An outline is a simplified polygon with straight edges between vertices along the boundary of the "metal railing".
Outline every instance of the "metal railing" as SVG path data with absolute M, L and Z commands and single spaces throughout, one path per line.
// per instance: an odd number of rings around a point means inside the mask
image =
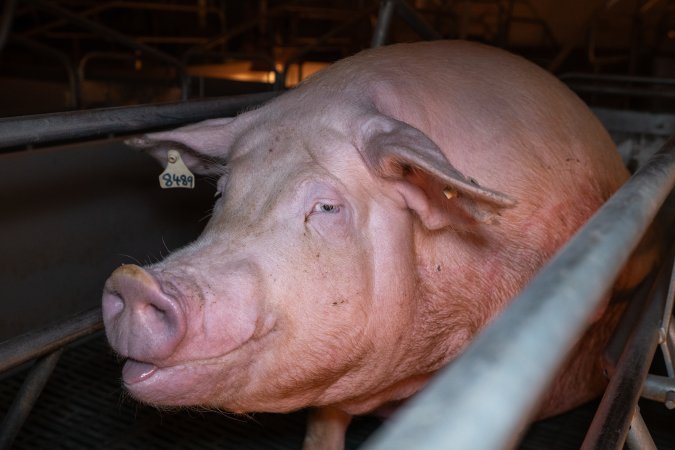
M 150 128 L 175 126 L 215 117 L 232 116 L 244 109 L 261 103 L 278 94 L 274 93 L 264 93 L 204 100 L 198 100 L 160 105 L 148 105 L 50 114 L 0 119 L 0 148 L 30 145 L 40 143 L 104 136 L 113 133 L 130 133 Z M 35 362 L 15 398 L 0 427 L 0 450 L 10 447 L 57 364 L 64 347 L 103 328 L 100 308 L 95 308 L 73 318 L 40 330 L 36 330 L 0 343 L 0 375 L 35 359 Z
M 103 325 L 100 308 L 96 308 L 73 318 L 41 330 L 33 331 L 4 342 L 0 344 L 0 374 L 36 359 L 0 426 L 0 449 L 4 450 L 10 448 L 15 438 L 29 414 L 57 364 L 65 346 L 102 329 Z
M 512 303 L 470 346 L 464 354 L 448 367 L 396 416 L 364 447 L 368 450 L 427 449 L 506 449 L 514 447 L 531 419 L 548 386 L 592 316 L 675 184 L 675 136 L 659 152 L 622 187 L 563 248 Z M 636 344 L 648 363 L 655 349 L 654 334 L 658 335 L 661 322 L 652 322 L 648 332 L 648 345 Z M 625 378 L 619 373 L 637 364 L 632 355 L 613 378 L 606 395 L 613 396 L 615 385 Z M 660 315 L 665 310 L 654 301 L 650 304 Z M 633 412 L 637 398 L 631 398 L 628 406 Z M 612 449 L 616 447 L 592 445 L 586 448 Z M 627 426 L 623 421 L 621 431 L 626 436 Z M 641 359 L 640 370 L 644 370 L 645 359 Z M 620 436 L 614 443 L 623 446 Z M 592 428 L 590 436 L 599 434 Z
M 153 104 L 111 108 L 105 108 L 17 117 L 0 118 L 0 149 L 53 142 L 62 140 L 87 139 L 106 136 L 119 133 L 123 134 L 161 127 L 170 127 L 212 118 L 232 116 L 244 109 L 264 102 L 279 94 L 278 92 L 261 93 L 160 104 Z

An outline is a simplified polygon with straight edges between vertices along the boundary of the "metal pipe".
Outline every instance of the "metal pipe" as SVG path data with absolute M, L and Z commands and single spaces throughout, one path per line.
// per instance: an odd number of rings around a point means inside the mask
M 12 36 L 11 41 L 20 45 L 26 47 L 51 58 L 58 60 L 64 66 L 67 75 L 70 93 L 70 101 L 68 107 L 76 109 L 80 107 L 81 91 L 81 84 L 76 70 L 70 58 L 64 53 L 33 40 L 18 36 Z
M 552 259 L 503 313 L 482 332 L 459 358 L 447 367 L 421 392 L 412 399 L 365 444 L 366 450 L 427 449 L 458 449 L 479 448 L 484 450 L 513 448 L 534 414 L 554 375 L 558 371 L 614 281 L 675 183 L 675 138 L 671 138 L 661 150 L 626 183 Z
M 669 325 L 666 331 L 663 341 L 661 345 L 662 352 L 664 356 L 664 361 L 666 366 L 667 372 L 669 377 L 675 377 L 675 360 L 675 321 L 673 321 L 671 316 Z M 671 300 L 674 294 L 670 294 L 670 298 Z M 671 287 L 673 286 L 671 283 Z
M 393 14 L 396 5 L 394 0 L 382 0 L 381 2 L 376 25 L 371 42 L 371 47 L 374 48 L 384 45 L 386 42 Z
M 418 36 L 425 40 L 435 40 L 440 39 L 443 37 L 438 33 L 418 14 L 416 10 L 405 1 L 395 0 L 396 11 L 399 15 Z
M 0 118 L 0 148 L 46 143 L 54 141 L 98 137 L 121 133 L 129 133 L 152 128 L 175 126 L 206 119 L 233 115 L 245 108 L 262 103 L 279 94 L 274 92 L 261 93 L 211 99 L 202 99 L 183 102 L 99 109 L 18 117 Z
M 129 53 L 103 52 L 98 51 L 93 51 L 95 52 L 90 52 L 84 55 L 79 62 L 77 71 L 80 82 L 84 82 L 86 80 L 85 73 L 86 67 L 92 59 L 108 59 L 115 60 L 134 61 L 136 55 Z
M 675 98 L 675 91 L 671 90 L 664 90 L 640 88 L 636 88 L 617 86 L 568 83 L 568 85 L 573 91 L 577 92 L 610 95 L 627 95 L 636 97 L 653 98 L 666 98 L 670 99 Z
M 660 329 L 660 342 L 666 368 L 668 374 L 671 378 L 675 378 L 675 368 L 673 362 L 673 357 L 675 357 L 675 324 L 673 320 L 673 305 L 675 302 L 675 264 L 671 273 L 670 286 L 665 306 Z
M 198 9 L 205 7 L 207 11 L 217 16 L 222 26 L 224 26 L 225 20 L 223 12 L 218 8 L 214 6 L 182 5 L 159 3 L 124 1 L 111 1 L 85 10 L 79 13 L 79 16 L 84 17 L 104 12 L 113 9 L 129 9 L 159 11 L 175 12 L 198 13 Z M 58 19 L 45 25 L 25 31 L 22 36 L 27 37 L 46 32 L 54 28 L 65 25 L 67 21 L 62 19 Z
M 13 22 L 16 3 L 16 0 L 5 0 L 5 4 L 3 10 L 2 16 L 2 20 L 0 23 L 0 53 L 1 53 L 7 41 L 8 36 Z
M 224 33 L 211 39 L 205 44 L 192 47 L 185 51 L 180 60 L 186 65 L 193 56 L 207 51 L 217 46 L 226 44 L 229 40 L 257 26 L 263 19 L 267 19 L 283 12 L 283 7 L 278 7 L 269 10 L 258 17 L 241 23 L 228 30 Z
M 631 293 L 631 298 L 626 309 L 623 313 L 604 351 L 602 358 L 602 366 L 608 379 L 612 377 L 616 371 L 618 363 L 629 339 L 643 314 L 646 307 L 645 298 L 647 298 L 652 288 L 654 275 L 652 274 L 648 279 L 643 281 L 635 291 Z
M 632 76 L 608 74 L 590 74 L 584 73 L 570 72 L 559 75 L 558 78 L 566 82 L 569 80 L 580 80 L 608 82 L 627 83 L 652 84 L 675 85 L 675 78 L 658 78 L 654 77 Z
M 49 379 L 61 356 L 63 347 L 37 360 L 24 381 L 0 427 L 0 450 L 9 450 L 13 442 Z
M 56 350 L 80 338 L 101 330 L 103 326 L 100 308 L 95 308 L 67 320 L 40 330 L 32 331 L 0 343 L 0 373 L 1 373 Z
M 638 111 L 621 110 L 602 108 L 592 108 L 593 112 L 608 130 L 625 133 L 632 133 L 647 134 L 667 137 L 675 134 L 675 114 L 660 114 Z
M 666 301 L 672 258 L 661 269 L 652 290 L 643 303 L 647 305 L 646 311 L 642 316 L 634 332 L 627 342 L 614 374 L 611 378 L 583 443 L 582 450 L 609 449 L 621 449 L 626 439 L 628 431 L 650 364 L 659 341 L 659 332 L 663 308 Z
M 641 396 L 648 399 L 662 403 L 669 409 L 675 409 L 675 378 L 649 374 L 646 379 L 644 384 L 642 387 Z
M 179 81 L 182 89 L 186 84 L 185 78 L 187 77 L 185 68 L 181 61 L 166 53 L 155 48 L 139 42 L 132 38 L 111 28 L 92 21 L 49 2 L 44 0 L 25 0 L 33 5 L 50 13 L 59 16 L 76 25 L 86 29 L 101 36 L 133 49 L 138 50 L 159 60 L 174 66 L 177 68 Z M 183 90 L 183 99 L 187 98 L 186 94 Z
M 658 450 L 641 415 L 638 407 L 636 407 L 631 423 L 626 442 L 630 450 Z
M 293 64 L 297 63 L 299 64 L 303 57 L 326 42 L 332 37 L 349 29 L 365 18 L 369 16 L 371 12 L 374 8 L 368 8 L 355 15 L 350 19 L 342 23 L 329 31 L 310 44 L 304 47 L 287 60 L 285 61 L 283 69 L 279 75 L 278 81 L 275 81 L 275 89 L 283 89 L 288 72 L 289 67 Z

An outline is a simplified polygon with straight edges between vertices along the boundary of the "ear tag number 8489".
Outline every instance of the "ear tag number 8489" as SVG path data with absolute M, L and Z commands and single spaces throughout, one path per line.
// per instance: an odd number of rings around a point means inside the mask
M 159 176 L 160 187 L 164 189 L 171 188 L 194 188 L 195 182 L 195 178 L 188 168 L 182 160 L 180 154 L 177 150 L 168 150 L 168 163 L 165 170 Z

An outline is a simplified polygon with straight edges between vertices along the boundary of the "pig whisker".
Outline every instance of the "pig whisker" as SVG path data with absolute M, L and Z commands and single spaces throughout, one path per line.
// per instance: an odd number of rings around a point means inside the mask
M 206 215 L 199 219 L 198 222 L 199 223 L 209 220 L 212 217 L 213 213 L 213 208 L 212 208 L 208 211 L 207 211 Z
M 165 241 L 163 236 L 162 235 L 161 239 L 165 249 L 166 249 L 167 253 L 170 253 L 171 251 Z M 165 256 L 161 255 L 161 252 L 160 251 L 160 256 L 161 256 L 163 260 Z
M 133 262 L 139 265 L 142 265 L 139 259 L 131 255 L 123 254 L 118 254 L 120 257 L 127 258 Z

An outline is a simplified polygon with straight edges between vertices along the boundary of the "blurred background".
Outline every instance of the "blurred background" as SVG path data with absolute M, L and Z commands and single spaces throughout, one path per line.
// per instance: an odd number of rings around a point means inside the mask
M 370 46 L 377 21 L 379 0 L 172 0 L 120 1 L 68 0 L 4 0 L 0 36 L 0 117 L 84 108 L 115 106 L 262 91 L 291 86 L 329 63 Z M 666 0 L 412 0 L 405 2 L 442 38 L 475 40 L 505 48 L 529 58 L 558 75 L 583 74 L 664 77 L 675 76 L 675 2 Z M 394 15 L 386 43 L 420 40 L 399 15 Z M 594 102 L 602 102 L 595 77 L 569 80 L 581 92 L 594 91 Z M 631 107 L 662 108 L 672 92 L 658 98 L 632 100 Z M 639 89 L 631 82 L 605 89 L 614 89 Z

